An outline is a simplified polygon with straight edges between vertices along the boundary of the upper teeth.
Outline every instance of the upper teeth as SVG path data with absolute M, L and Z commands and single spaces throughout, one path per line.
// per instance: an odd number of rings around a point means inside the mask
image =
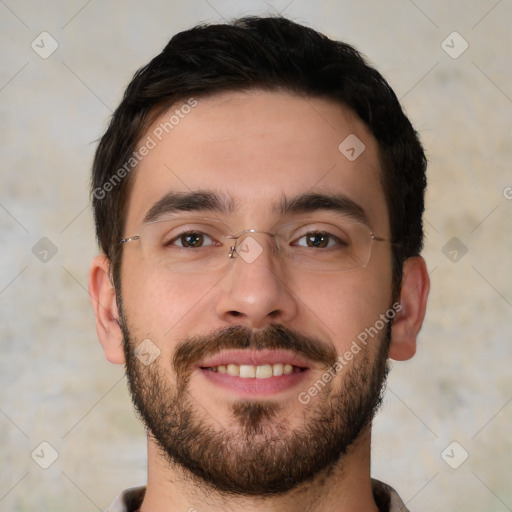
M 242 365 L 234 364 L 220 365 L 216 367 L 211 367 L 211 371 L 216 371 L 220 373 L 226 373 L 229 375 L 244 378 L 258 378 L 263 379 L 275 376 L 288 375 L 294 372 L 294 367 L 289 364 L 277 363 L 279 364 L 264 364 L 256 366 L 252 365 Z

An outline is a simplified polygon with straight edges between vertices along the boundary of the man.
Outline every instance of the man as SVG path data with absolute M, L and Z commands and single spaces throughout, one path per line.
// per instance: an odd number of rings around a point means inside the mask
M 124 491 L 108 510 L 142 512 L 239 510 L 258 511 L 406 511 L 396 491 L 370 477 L 370 424 L 379 405 L 389 359 L 406 360 L 414 355 L 416 338 L 423 321 L 429 287 L 425 261 L 421 258 L 426 159 L 420 142 L 388 84 L 353 48 L 283 18 L 246 18 L 229 25 L 200 26 L 174 36 L 162 53 L 136 74 L 97 149 L 93 171 L 93 201 L 98 239 L 103 253 L 93 260 L 89 283 L 99 339 L 110 362 L 126 365 L 131 396 L 148 433 L 148 486 Z

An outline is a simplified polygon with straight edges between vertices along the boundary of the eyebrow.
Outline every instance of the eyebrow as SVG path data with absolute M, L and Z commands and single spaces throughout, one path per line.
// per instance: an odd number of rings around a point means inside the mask
M 161 217 L 166 214 L 186 212 L 209 212 L 227 214 L 234 212 L 234 203 L 233 199 L 226 195 L 208 191 L 186 192 L 172 192 L 165 195 L 153 205 L 144 217 L 144 223 L 148 223 L 156 221 Z
M 298 214 L 309 213 L 321 210 L 329 211 L 349 217 L 354 220 L 369 226 L 369 220 L 363 208 L 350 198 L 343 194 L 308 193 L 289 199 L 284 197 L 277 208 L 278 212 L 282 215 L 291 214 Z
M 186 212 L 210 212 L 218 214 L 232 214 L 236 208 L 236 203 L 233 198 L 224 193 L 207 191 L 183 192 L 172 192 L 165 195 L 154 204 L 146 214 L 144 218 L 144 223 L 155 222 L 165 215 Z M 290 198 L 284 196 L 273 208 L 274 212 L 282 216 L 309 213 L 323 210 L 333 212 L 345 216 L 369 226 L 369 220 L 363 208 L 353 200 L 343 194 L 307 193 Z

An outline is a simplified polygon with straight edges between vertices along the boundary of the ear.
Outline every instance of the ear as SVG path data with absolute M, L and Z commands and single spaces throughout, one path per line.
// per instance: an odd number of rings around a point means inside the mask
M 102 254 L 95 257 L 92 262 L 89 273 L 88 286 L 90 296 L 96 320 L 96 329 L 99 340 L 104 350 L 106 359 L 112 363 L 119 364 L 125 364 L 125 356 L 123 346 L 123 338 L 121 328 L 118 322 L 119 315 L 118 310 L 115 290 L 110 278 L 110 260 Z
M 400 298 L 400 304 L 402 307 L 396 316 L 392 327 L 389 357 L 395 360 L 407 360 L 413 357 L 416 351 L 416 338 L 422 326 L 425 315 L 428 295 L 430 288 L 430 281 L 425 261 L 420 255 L 406 260 L 403 266 L 403 274 Z

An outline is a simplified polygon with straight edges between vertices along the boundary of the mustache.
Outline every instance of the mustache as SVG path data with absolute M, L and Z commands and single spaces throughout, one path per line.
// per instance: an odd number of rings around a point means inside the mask
M 173 359 L 173 365 L 179 380 L 186 380 L 195 366 L 207 357 L 227 349 L 251 349 L 255 350 L 274 349 L 284 349 L 289 350 L 314 362 L 322 363 L 328 368 L 333 366 L 338 358 L 335 348 L 317 338 L 306 336 L 294 330 L 273 324 L 262 330 L 255 331 L 248 327 L 238 325 L 220 329 L 207 335 L 187 337 L 177 345 Z

